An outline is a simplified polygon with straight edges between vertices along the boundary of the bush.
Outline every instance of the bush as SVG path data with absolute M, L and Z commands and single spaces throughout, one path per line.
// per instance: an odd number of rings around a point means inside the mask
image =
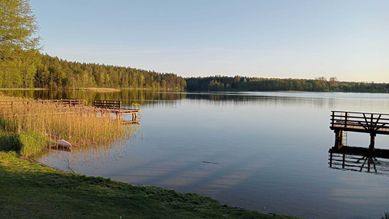
M 25 157 L 31 157 L 40 153 L 45 149 L 48 143 L 48 138 L 39 134 L 32 132 L 25 132 L 18 134 L 9 133 L 5 132 L 0 132 L 0 151 L 15 151 L 19 154 Z
M 19 134 L 19 139 L 20 147 L 19 151 L 20 155 L 27 157 L 30 157 L 42 152 L 47 146 L 48 142 L 48 138 L 40 134 L 32 132 L 26 132 Z

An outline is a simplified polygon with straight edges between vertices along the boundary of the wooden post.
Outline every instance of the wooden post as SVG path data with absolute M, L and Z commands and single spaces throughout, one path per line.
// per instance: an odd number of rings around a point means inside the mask
M 344 127 L 347 128 L 347 122 L 348 116 L 348 112 L 345 112 L 345 122 L 344 120 L 345 124 L 344 122 Z
M 367 157 L 368 168 L 368 172 L 370 172 L 370 170 L 371 158 L 369 157 Z
M 334 147 L 338 149 L 340 149 L 343 145 L 343 137 L 344 135 L 343 130 L 336 129 L 335 132 L 335 143 Z
M 121 115 L 123 114 L 119 111 L 116 111 L 115 115 L 116 113 L 116 118 L 119 122 L 121 119 Z
M 374 151 L 375 145 L 375 141 L 376 133 L 370 133 L 370 143 L 369 148 L 370 152 Z

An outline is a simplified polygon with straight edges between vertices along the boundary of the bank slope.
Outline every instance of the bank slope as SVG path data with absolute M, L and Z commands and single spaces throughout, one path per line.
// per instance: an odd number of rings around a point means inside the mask
M 60 171 L 37 163 L 22 159 L 12 152 L 0 152 L 0 218 L 285 218 L 280 216 L 259 213 L 221 205 L 215 200 L 194 194 L 183 194 L 155 187 L 145 187 L 133 186 L 125 183 L 115 182 L 108 179 L 97 177 L 89 177 Z

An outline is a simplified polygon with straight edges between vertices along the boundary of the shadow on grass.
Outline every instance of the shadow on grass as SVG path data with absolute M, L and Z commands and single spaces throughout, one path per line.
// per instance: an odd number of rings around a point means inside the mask
M 18 153 L 20 153 L 21 143 L 18 135 L 16 134 L 11 134 L 3 132 L 0 132 L 0 151 L 8 152 L 11 151 L 15 151 Z M 1 127 L 1 123 L 0 125 Z
M 19 134 L 1 131 L 0 132 L 0 150 L 5 152 L 14 151 L 20 155 L 27 157 L 31 157 L 41 153 L 47 148 L 48 140 L 45 136 L 32 132 L 23 132 Z
M 57 218 L 284 218 L 279 216 L 264 214 L 223 205 L 212 199 L 194 194 L 184 194 L 169 190 L 153 187 L 139 187 L 99 177 L 88 177 L 56 170 L 43 165 L 18 158 L 15 153 L 8 153 L 0 152 L 0 191 L 1 195 L 0 200 L 1 205 L 0 212 L 0 218 L 16 217 L 21 218 L 42 218 L 46 217 Z

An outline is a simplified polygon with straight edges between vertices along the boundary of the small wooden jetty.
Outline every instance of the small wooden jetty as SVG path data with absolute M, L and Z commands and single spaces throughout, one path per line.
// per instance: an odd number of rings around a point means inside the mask
M 94 107 L 99 109 L 102 114 L 107 113 L 113 113 L 115 114 L 117 119 L 122 121 L 124 125 L 125 124 L 139 124 L 138 116 L 139 110 L 140 109 L 135 109 L 123 108 L 121 104 L 121 101 L 117 100 L 96 100 L 92 103 Z M 129 120 L 122 120 L 122 115 L 131 115 L 131 119 Z
M 51 102 L 57 103 L 63 105 L 71 107 L 71 106 L 75 107 L 73 106 L 83 106 L 85 105 L 85 101 L 84 100 L 76 99 L 61 99 L 57 100 L 48 100 Z
M 74 99 L 66 99 L 48 100 L 39 99 L 37 100 L 16 100 L 18 101 L 12 100 L 0 101 L 0 106 L 6 106 L 4 107 L 12 106 L 20 104 L 28 104 L 33 101 L 41 103 L 55 103 L 60 105 L 71 106 L 83 106 L 85 105 L 85 101 L 84 100 Z
M 361 172 L 365 167 L 369 173 L 372 165 L 376 173 L 377 171 L 376 165 L 378 162 L 377 158 L 389 159 L 389 150 L 385 149 L 375 149 L 375 139 L 378 134 L 385 135 L 389 135 L 389 114 L 357 112 L 339 111 L 332 111 L 330 129 L 334 131 L 335 135 L 335 145 L 329 150 L 330 156 L 330 168 L 340 160 L 342 169 L 359 166 L 358 167 Z M 370 143 L 366 148 L 346 146 L 347 132 L 357 132 L 370 134 Z M 354 159 L 351 163 L 346 160 L 346 155 L 355 156 L 361 156 L 360 158 Z M 341 160 L 333 157 L 339 155 L 340 155 Z
M 16 100 L 0 100 L 0 108 L 6 108 L 8 112 L 2 116 L 14 116 L 13 108 L 18 105 L 28 105 L 34 101 L 42 104 L 49 103 L 54 103 L 59 106 L 74 107 L 78 107 L 80 110 L 79 114 L 85 111 L 93 111 L 102 115 L 110 114 L 114 114 L 117 120 L 122 122 L 124 124 L 139 124 L 139 117 L 138 115 L 141 109 L 137 108 L 128 108 L 122 107 L 121 101 L 117 100 L 95 100 L 92 105 L 94 107 L 87 106 L 84 100 L 74 99 L 45 100 L 41 99 L 35 100 L 21 100 L 14 101 Z M 130 120 L 124 120 L 123 117 L 125 115 L 130 115 Z M 59 110 L 58 114 L 70 113 L 68 112 L 60 112 Z M 21 116 L 31 116 L 31 114 L 27 114 L 25 115 L 18 115 Z M 5 112 L 6 110 L 2 110 Z

